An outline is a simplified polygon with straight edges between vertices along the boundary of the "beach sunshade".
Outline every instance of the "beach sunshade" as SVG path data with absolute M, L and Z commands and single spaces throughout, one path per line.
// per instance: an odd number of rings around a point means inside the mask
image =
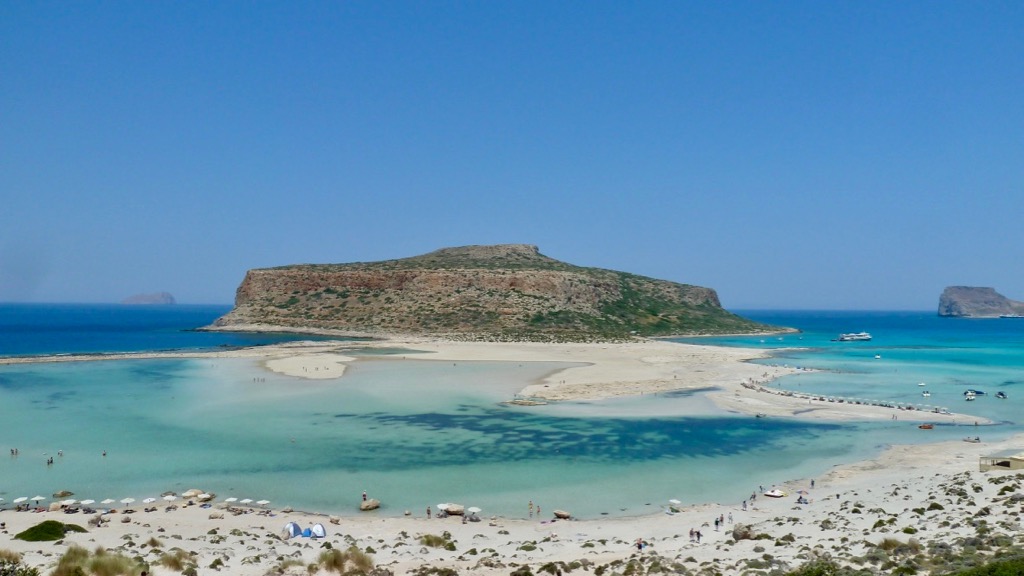
M 78 501 L 74 499 L 67 499 L 60 502 L 60 505 L 65 506 L 70 506 L 76 503 Z
M 135 502 L 136 500 L 133 498 L 129 497 L 120 500 L 120 503 L 125 504 L 130 504 Z
M 302 534 L 302 530 L 298 524 L 294 522 L 290 522 L 285 525 L 283 533 L 286 539 L 300 536 Z
M 224 502 L 232 503 L 237 501 L 239 500 L 235 497 L 229 497 L 224 500 Z
M 450 505 L 450 503 L 441 503 L 437 505 L 437 508 L 442 511 L 446 511 L 447 509 Z
M 36 496 L 31 498 L 32 501 L 38 502 L 46 499 L 46 497 L 38 495 Z
M 163 496 L 163 500 L 170 502 L 171 502 L 177 499 L 177 496 L 172 494 L 168 494 Z
M 107 498 L 109 499 L 105 499 L 100 503 L 106 505 L 111 504 L 115 502 L 115 500 L 111 499 Z
M 669 502 L 670 504 L 677 505 L 681 504 L 681 501 L 677 499 L 670 499 Z
M 242 504 L 249 504 L 253 502 L 253 500 L 249 498 L 246 498 L 239 501 Z
M 90 505 L 96 502 L 92 499 L 85 499 L 87 500 L 82 500 L 80 503 L 83 505 Z
M 148 497 L 143 500 L 144 503 L 148 504 L 152 503 L 156 501 L 156 499 L 151 497 Z
M 208 493 L 201 493 L 196 496 L 199 499 L 210 499 L 212 496 Z
M 467 508 L 467 512 L 474 514 L 479 513 L 483 510 L 481 508 L 477 507 L 472 507 Z
M 18 497 L 13 500 L 13 503 L 20 503 L 24 502 L 28 500 L 28 497 Z
M 260 500 L 256 502 L 256 503 L 261 506 L 264 506 L 270 503 L 270 501 L 268 500 Z

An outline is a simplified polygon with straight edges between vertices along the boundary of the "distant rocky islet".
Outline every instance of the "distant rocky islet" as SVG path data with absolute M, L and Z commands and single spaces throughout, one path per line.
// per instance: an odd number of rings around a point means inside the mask
M 941 294 L 938 307 L 938 315 L 946 317 L 982 318 L 1013 317 L 1024 315 L 1024 302 L 1011 300 L 990 287 L 948 286 Z
M 128 297 L 122 300 L 120 304 L 133 305 L 172 305 L 177 303 L 174 296 L 167 292 L 157 292 L 155 293 L 150 293 L 136 294 Z

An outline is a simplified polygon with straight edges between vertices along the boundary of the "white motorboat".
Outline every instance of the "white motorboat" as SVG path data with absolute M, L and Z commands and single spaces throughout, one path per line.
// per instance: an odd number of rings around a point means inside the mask
M 847 341 L 870 341 L 872 338 L 871 334 L 866 332 L 860 332 L 856 333 L 848 333 L 840 334 L 836 341 L 846 342 Z

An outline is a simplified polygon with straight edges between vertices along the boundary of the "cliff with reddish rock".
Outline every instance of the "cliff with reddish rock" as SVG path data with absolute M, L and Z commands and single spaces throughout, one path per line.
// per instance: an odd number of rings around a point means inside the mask
M 234 309 L 215 323 L 212 329 L 280 329 L 307 331 L 325 330 L 352 335 L 431 335 L 488 340 L 608 340 L 628 337 L 760 332 L 774 329 L 724 311 L 714 290 L 615 271 L 574 266 L 540 254 L 537 247 L 524 244 L 446 248 L 420 256 L 382 262 L 291 266 L 249 270 L 237 291 Z

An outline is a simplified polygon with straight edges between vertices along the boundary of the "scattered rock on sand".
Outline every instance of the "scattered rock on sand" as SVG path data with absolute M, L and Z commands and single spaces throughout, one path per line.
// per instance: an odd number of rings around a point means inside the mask
M 360 502 L 360 511 L 368 511 L 378 509 L 380 506 L 380 501 L 371 497 L 370 499 Z

